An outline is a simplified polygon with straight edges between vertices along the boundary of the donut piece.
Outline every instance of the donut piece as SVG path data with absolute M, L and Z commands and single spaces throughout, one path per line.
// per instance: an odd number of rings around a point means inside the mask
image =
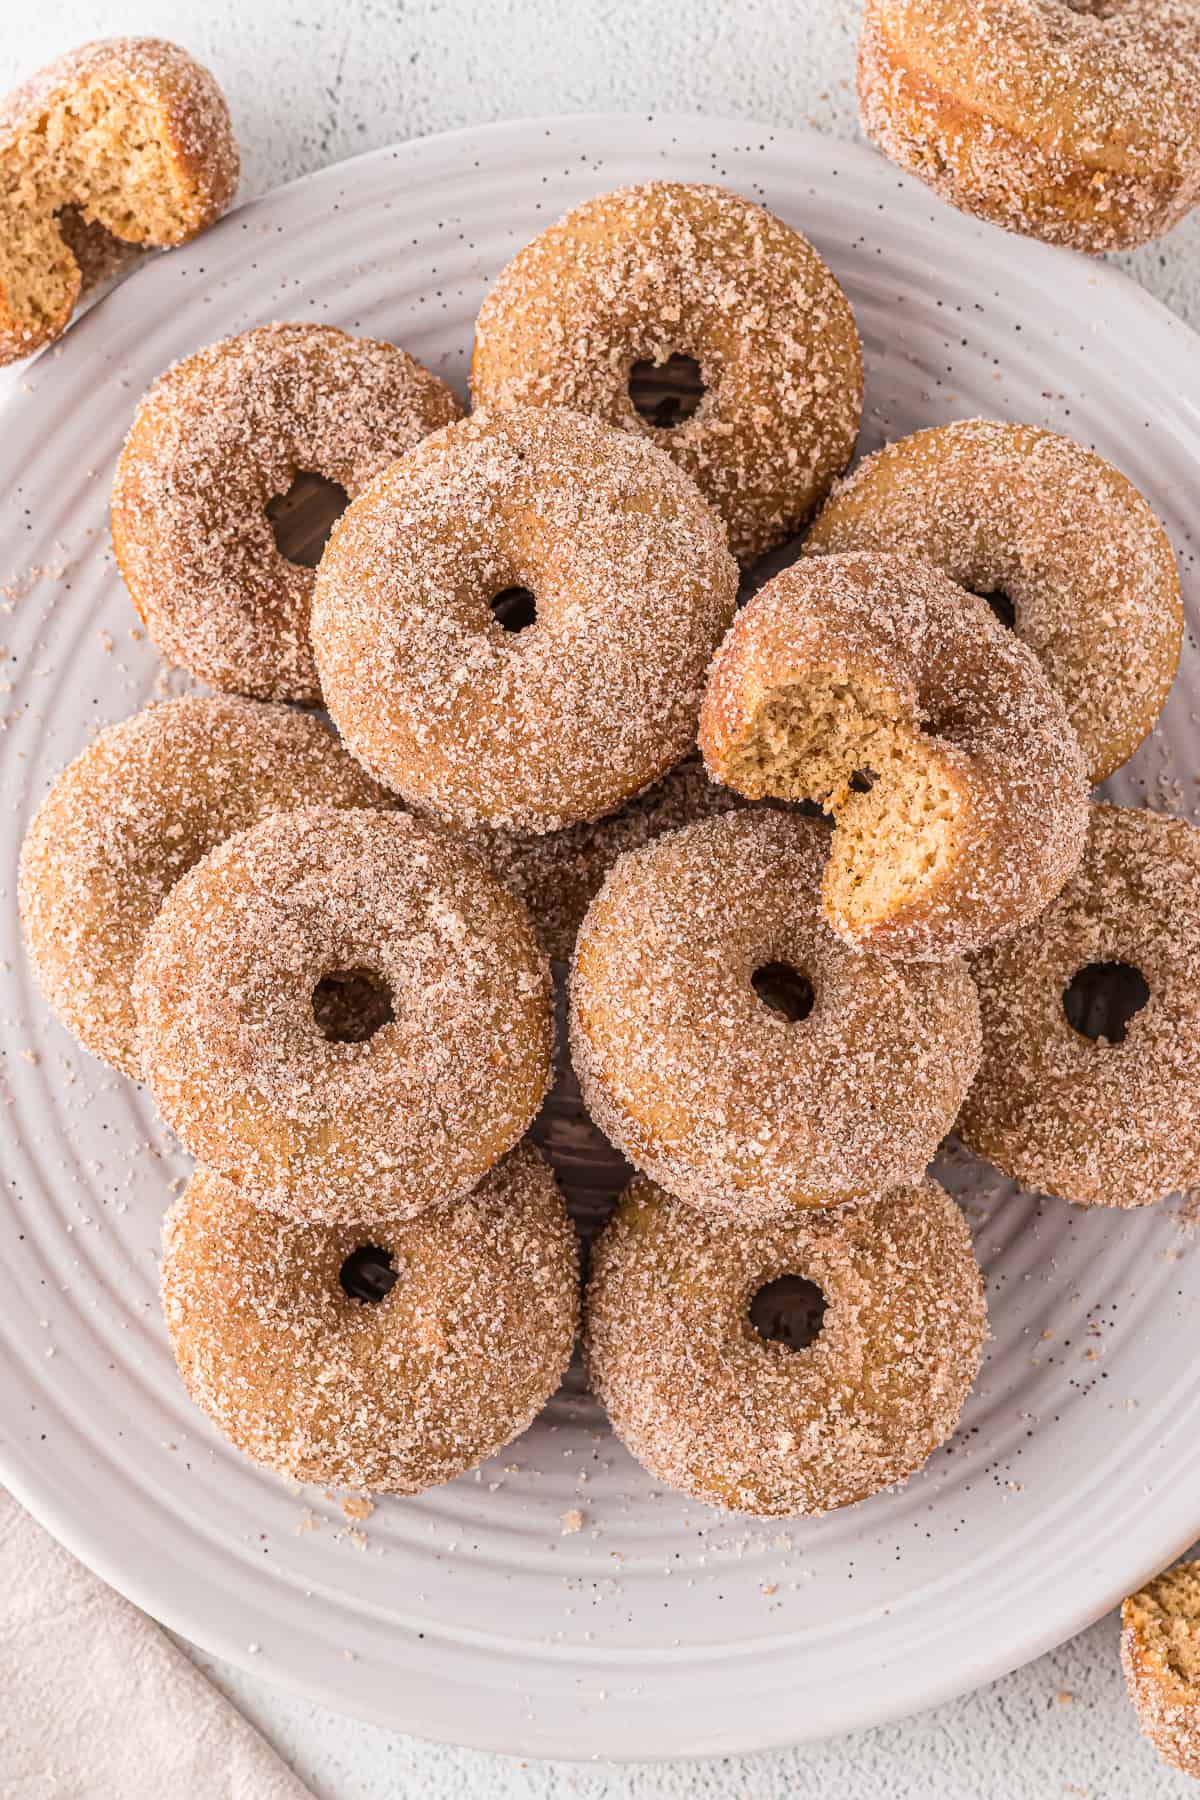
M 660 782 L 616 813 L 548 834 L 522 834 L 478 828 L 465 838 L 480 859 L 525 902 L 546 951 L 555 962 L 569 962 L 582 920 L 617 858 L 685 825 L 744 806 L 740 797 L 710 781 L 698 758 L 688 758 Z
M 714 661 L 701 715 L 700 744 L 710 775 L 745 795 L 815 799 L 838 820 L 823 883 L 824 912 L 832 928 L 851 946 L 905 959 L 933 960 L 966 952 L 1014 931 L 1052 900 L 1080 859 L 1087 818 L 1087 791 L 1081 752 L 1062 705 L 1032 653 L 999 624 L 983 600 L 960 589 L 923 559 L 849 553 L 801 563 L 769 582 L 740 614 Z
M 1193 1561 L 1166 1571 L 1122 1603 L 1120 1651 L 1126 1681 L 1142 1730 L 1167 1763 L 1200 1780 L 1200 1564 Z
M 1181 654 L 1183 615 L 1175 557 L 1161 525 L 1138 490 L 1112 465 L 1067 437 L 1025 425 L 976 419 L 918 432 L 869 456 L 833 493 L 805 541 L 805 554 L 898 550 L 927 557 L 956 583 L 1013 610 L 1013 632 L 1034 651 L 1066 709 L 1094 783 L 1099 783 L 1130 757 L 1153 728 L 1167 697 Z
M 315 475 L 355 496 L 383 469 L 429 432 L 460 416 L 461 408 L 448 387 L 398 347 L 319 325 L 278 322 L 217 342 L 168 368 L 140 403 L 118 463 L 111 502 L 114 551 L 134 603 L 163 657 L 218 688 L 271 700 L 319 704 L 321 695 L 308 638 L 315 570 L 281 554 L 266 507 L 287 494 L 298 475 Z
M 200 1168 L 164 1220 L 162 1296 L 172 1347 L 190 1397 L 241 1451 L 287 1477 L 342 1487 L 411 1494 L 460 1475 L 500 1449 L 526 1428 L 557 1387 L 572 1354 L 579 1310 L 577 1245 L 552 1174 L 533 1147 L 522 1143 L 463 1201 L 384 1227 L 300 1224 L 254 1207 L 237 1188 L 211 1170 Z
M 477 413 L 427 439 L 382 475 L 340 519 L 319 567 L 311 635 L 328 707 L 353 755 L 412 803 L 460 826 L 489 824 L 521 831 L 548 832 L 613 810 L 657 780 L 692 749 L 705 669 L 734 611 L 737 576 L 719 521 L 687 477 L 654 445 L 558 408 Z M 505 598 L 526 595 L 528 614 L 503 612 Z
M 832 273 L 804 237 L 765 209 L 721 187 L 659 181 L 598 196 L 576 208 L 519 252 L 492 286 L 477 320 L 470 378 L 476 405 L 546 404 L 568 406 L 656 442 L 689 474 L 728 526 L 730 547 L 740 561 L 749 562 L 796 532 L 850 460 L 861 422 L 863 386 L 862 350 L 851 306 Z M 642 416 L 630 395 L 635 369 L 661 368 L 683 357 L 698 365 L 704 393 L 694 412 L 679 421 L 669 400 L 659 424 Z
M 59 336 L 68 324 L 86 277 L 95 275 L 97 246 L 115 239 L 127 244 L 164 246 L 185 242 L 217 218 L 233 196 L 239 176 L 239 157 L 224 97 L 212 75 L 179 46 L 154 37 L 123 37 L 89 43 L 54 61 L 0 101 L 0 364 L 23 358 Z M 87 252 L 80 258 L 81 230 L 86 236 Z
M 982 1064 L 955 1128 L 963 1143 L 1026 1187 L 1084 1204 L 1138 1207 L 1200 1182 L 1200 832 L 1185 822 L 1137 809 L 1093 806 L 1083 861 L 1060 895 L 1027 930 L 973 959 L 983 1027 Z M 1117 1013 L 1105 1006 L 1104 986 L 1119 983 Z
M 553 1034 L 548 965 L 521 904 L 464 849 L 408 815 L 311 807 L 267 819 L 218 847 L 173 889 L 151 929 L 135 972 L 134 993 L 145 1076 L 160 1109 L 190 1151 L 239 1185 L 249 1199 L 306 1222 L 405 1218 L 469 1190 L 525 1132 L 548 1086 Z
M 587 914 L 577 942 L 571 988 L 571 1053 L 587 1108 L 608 1137 L 641 1169 L 692 1205 L 758 1224 L 921 1177 L 951 1123 L 979 1061 L 979 1020 L 973 984 L 963 964 L 907 965 L 847 950 L 820 917 L 821 878 L 830 836 L 823 822 L 769 808 L 735 813 L 685 828 L 619 859 Z
M 900 167 L 918 176 L 953 205 L 1014 231 L 1094 254 L 1133 247 L 1163 234 L 1200 199 L 1200 14 L 1189 0 L 930 0 L 866 0 L 858 58 L 859 111 L 866 134 Z
M 762 1515 L 817 1515 L 856 1502 L 910 1476 L 954 1430 L 979 1364 L 987 1324 L 983 1285 L 965 1221 L 950 1197 L 931 1180 L 864 1202 L 757 1228 L 703 1216 L 640 1177 L 632 1183 L 595 1246 L 585 1302 L 585 1351 L 589 1376 L 619 1438 L 654 1478 L 715 1506 Z M 788 1277 L 813 1283 L 825 1307 L 816 1339 L 801 1348 L 762 1337 L 750 1317 L 757 1295 Z
M 149 926 L 174 884 L 216 845 L 268 815 L 318 803 L 338 807 L 380 807 L 391 803 L 315 718 L 231 696 L 187 696 L 165 701 L 106 729 L 63 771 L 37 811 L 22 847 L 19 884 L 20 910 L 29 954 L 43 992 L 54 1011 L 90 1053 L 136 1079 L 141 1075 L 131 988 L 133 973 Z

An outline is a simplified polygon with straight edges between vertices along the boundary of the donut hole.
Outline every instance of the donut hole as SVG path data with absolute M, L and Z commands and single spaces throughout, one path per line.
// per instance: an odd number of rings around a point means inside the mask
M 985 602 L 998 622 L 1008 630 L 1014 630 L 1016 625 L 1016 610 L 1015 605 L 1008 593 L 1000 587 L 986 591 L 978 589 L 972 590 Z
M 312 1008 L 315 1021 L 323 1036 L 333 1044 L 358 1044 L 368 1041 L 385 1025 L 395 1020 L 392 989 L 386 979 L 376 971 L 361 966 L 327 973 L 313 988 Z
M 809 1016 L 814 1004 L 814 989 L 808 977 L 788 962 L 772 961 L 757 967 L 751 975 L 751 985 L 760 1000 L 766 1006 L 790 1023 L 800 1022 Z
M 499 591 L 490 601 L 490 609 L 493 617 L 503 630 L 510 633 L 518 633 L 527 629 L 535 623 L 537 614 L 536 596 L 529 588 L 514 584 Z
M 339 1282 L 346 1297 L 372 1305 L 381 1302 L 393 1288 L 398 1278 L 390 1251 L 368 1242 L 359 1246 L 345 1258 L 339 1270 Z
M 1150 1000 L 1150 988 L 1140 970 L 1124 961 L 1091 962 L 1077 971 L 1063 992 L 1062 1003 L 1068 1022 L 1078 1034 L 1092 1041 L 1119 1044 L 1125 1040 L 1130 1022 Z
M 940 769 L 937 749 L 926 734 L 903 717 L 896 697 L 860 677 L 847 677 L 833 671 L 816 671 L 767 691 L 741 741 L 730 753 L 722 780 L 753 799 L 771 796 L 793 801 L 813 800 L 837 821 L 824 883 L 827 902 L 854 928 L 866 927 L 896 912 L 933 879 L 950 854 L 960 800 Z
M 319 564 L 333 527 L 349 504 L 349 496 L 341 485 L 311 471 L 298 471 L 285 494 L 271 498 L 265 508 L 279 554 L 295 566 L 314 570 Z
M 682 353 L 672 353 L 662 361 L 640 360 L 633 364 L 629 380 L 630 400 L 637 415 L 656 430 L 670 431 L 695 415 L 704 397 L 705 384 L 701 366 L 696 359 Z
M 748 1310 L 749 1320 L 759 1337 L 768 1342 L 780 1344 L 791 1350 L 804 1350 L 814 1343 L 823 1329 L 827 1307 L 825 1296 L 819 1287 L 807 1277 L 786 1273 L 758 1289 L 751 1299 Z

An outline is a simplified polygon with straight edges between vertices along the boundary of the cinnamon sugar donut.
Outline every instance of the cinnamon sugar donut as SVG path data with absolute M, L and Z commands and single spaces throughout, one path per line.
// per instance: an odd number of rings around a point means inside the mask
M 162 1295 L 172 1347 L 191 1398 L 244 1453 L 291 1479 L 410 1495 L 473 1468 L 524 1430 L 557 1387 L 571 1355 L 579 1311 L 577 1244 L 550 1169 L 525 1143 L 511 1152 L 466 1199 L 408 1221 L 378 1226 L 301 1224 L 255 1208 L 233 1184 L 201 1167 L 164 1220 Z
M 763 208 L 718 186 L 657 181 L 597 196 L 571 211 L 518 253 L 496 280 L 477 319 L 470 383 L 476 405 L 548 404 L 570 407 L 655 441 L 691 476 L 728 526 L 730 546 L 740 561 L 750 561 L 797 531 L 850 460 L 861 421 L 863 380 L 861 345 L 850 304 L 834 276 L 804 237 Z M 629 386 L 636 366 L 662 368 L 681 356 L 699 365 L 704 394 L 691 416 L 659 426 L 638 413 Z
M 0 364 L 26 356 L 58 337 L 68 324 L 86 278 L 96 274 L 98 251 L 110 258 L 113 244 L 166 246 L 181 243 L 206 227 L 226 208 L 238 184 L 239 157 L 225 100 L 213 76 L 179 46 L 155 37 L 121 37 L 89 43 L 55 60 L 0 101 Z
M 311 807 L 267 819 L 218 847 L 172 890 L 148 935 L 135 975 L 134 993 L 144 1074 L 163 1115 L 193 1153 L 239 1185 L 249 1199 L 306 1222 L 405 1218 L 468 1191 L 528 1127 L 548 1086 L 553 1030 L 548 968 L 522 904 L 467 851 L 408 815 Z
M 1200 14 L 1189 0 L 866 0 L 858 59 L 858 96 L 863 127 L 885 153 L 953 204 L 1011 230 L 1092 253 L 1133 247 L 1163 234 L 1200 199 Z
M 382 470 L 429 432 L 460 416 L 461 408 L 449 388 L 400 348 L 321 325 L 279 322 L 210 345 L 167 369 L 140 403 L 117 466 L 112 502 L 113 548 L 132 598 L 162 655 L 217 688 L 273 700 L 318 704 L 321 698 L 308 635 L 315 571 L 280 554 L 266 508 L 287 493 L 299 473 L 314 474 L 356 496 Z
M 1183 616 L 1175 558 L 1163 528 L 1138 490 L 1108 462 L 1065 436 L 1024 425 L 975 418 L 919 432 L 875 452 L 836 488 L 805 541 L 805 553 L 904 551 L 925 556 L 958 584 L 995 601 L 1002 596 L 1013 609 L 1013 631 L 1034 651 L 1067 710 L 1094 784 L 1102 781 L 1134 753 L 1162 711 L 1180 656 Z
M 618 860 L 588 913 L 577 940 L 571 987 L 571 1053 L 586 1105 L 598 1125 L 635 1165 L 694 1206 L 761 1223 L 921 1177 L 951 1123 L 978 1063 L 979 1025 L 974 987 L 962 963 L 903 964 L 847 950 L 820 917 L 821 878 L 829 844 L 824 823 L 770 808 L 734 813 L 680 830 Z
M 353 755 L 407 800 L 457 825 L 548 832 L 613 810 L 657 780 L 692 749 L 705 669 L 734 611 L 737 576 L 719 521 L 687 477 L 655 446 L 559 408 L 476 413 L 427 439 L 378 478 L 338 521 L 318 573 L 311 637 L 328 707 Z M 515 593 L 526 595 L 530 612 L 502 623 L 491 605 Z
M 740 614 L 713 663 L 701 716 L 700 745 L 712 777 L 751 797 L 815 798 L 837 821 L 823 883 L 824 915 L 847 944 L 895 957 L 928 960 L 964 953 L 1016 930 L 1052 900 L 1080 859 L 1087 818 L 1087 790 L 1081 753 L 1061 703 L 1031 651 L 1000 625 L 983 600 L 962 590 L 922 559 L 849 553 L 801 562 L 769 582 Z
M 965 1220 L 948 1195 L 930 1180 L 869 1201 L 757 1228 L 700 1216 L 644 1179 L 636 1179 L 594 1247 L 585 1305 L 585 1350 L 590 1380 L 622 1442 L 655 1478 L 713 1505 L 761 1515 L 815 1515 L 856 1502 L 910 1476 L 954 1430 L 978 1366 L 987 1328 L 983 1286 Z M 825 1305 L 823 1323 L 814 1341 L 799 1349 L 760 1336 L 749 1314 L 757 1294 L 790 1275 L 814 1283 Z
M 1143 1732 L 1166 1762 L 1200 1780 L 1200 1565 L 1194 1560 L 1165 1571 L 1122 1603 L 1120 1653 L 1128 1688 Z
M 680 827 L 744 806 L 740 797 L 710 781 L 699 759 L 692 757 L 679 764 L 663 780 L 615 813 L 547 834 L 525 834 L 477 829 L 465 839 L 483 862 L 525 902 L 543 944 L 553 961 L 569 962 L 582 919 L 618 857 Z
M 1083 861 L 1058 898 L 1022 933 L 972 959 L 984 1028 L 980 1070 L 954 1129 L 965 1144 L 1027 1187 L 1084 1204 L 1138 1207 L 1200 1182 L 1200 832 L 1184 821 L 1133 809 L 1093 806 Z M 1111 1022 L 1103 1013 L 1105 979 L 1121 981 L 1125 1006 Z M 1087 1015 L 1088 993 L 1094 993 L 1098 1017 Z
M 20 910 L 30 957 L 47 1001 L 89 1052 L 137 1079 L 141 1073 L 131 988 L 134 969 L 150 924 L 173 885 L 217 844 L 270 814 L 317 803 L 342 807 L 374 807 L 390 803 L 316 719 L 232 696 L 187 696 L 163 702 L 106 729 L 60 775 L 33 818 L 22 848 L 19 884 Z

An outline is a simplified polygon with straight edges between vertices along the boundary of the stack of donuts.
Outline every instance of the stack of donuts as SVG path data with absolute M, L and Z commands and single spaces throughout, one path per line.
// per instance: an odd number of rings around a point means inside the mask
M 408 1494 L 472 1467 L 524 1429 L 561 1380 L 582 1318 L 586 1373 L 624 1443 L 657 1479 L 717 1505 L 760 1514 L 820 1514 L 908 1478 L 955 1429 L 987 1336 L 983 1281 L 962 1214 L 926 1171 L 948 1132 L 1018 1181 L 1079 1204 L 1143 1205 L 1200 1176 L 1200 836 L 1186 824 L 1088 799 L 1153 729 L 1180 656 L 1181 608 L 1173 554 L 1146 500 L 1093 451 L 1034 426 L 975 420 L 918 433 L 850 467 L 862 419 L 863 357 L 847 296 L 806 239 L 758 205 L 716 187 L 655 182 L 589 200 L 524 248 L 492 285 L 476 326 L 470 411 L 401 349 L 312 325 L 272 324 L 199 351 L 165 373 L 138 407 L 115 474 L 113 544 L 133 603 L 163 656 L 216 691 L 171 699 L 103 732 L 58 780 L 29 828 L 20 877 L 26 940 L 47 999 L 88 1050 L 147 1087 L 198 1168 L 166 1218 L 161 1283 L 168 1331 L 190 1395 L 243 1451 L 291 1477 Z M 554 964 L 570 991 L 562 1076 L 635 1173 L 593 1246 L 581 1303 L 576 1232 L 531 1130 L 548 1090 L 555 1054 Z M 284 553 L 289 498 L 301 486 L 347 502 L 332 530 Z M 1095 1024 L 1102 969 L 1119 964 L 1147 990 L 1128 1025 Z M 793 540 L 799 555 L 737 611 L 740 571 Z M 777 1318 L 788 1285 L 807 1294 L 807 1328 Z

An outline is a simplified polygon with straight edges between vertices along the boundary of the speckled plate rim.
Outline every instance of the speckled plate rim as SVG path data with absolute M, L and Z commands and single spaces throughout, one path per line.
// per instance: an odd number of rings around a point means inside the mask
M 27 1452 L 7 1417 L 0 1416 L 0 1474 L 15 1496 L 72 1552 L 127 1598 L 207 1650 L 254 1674 L 266 1675 L 331 1707 L 421 1735 L 514 1754 L 626 1759 L 720 1754 L 780 1747 L 896 1718 L 962 1693 L 1031 1659 L 1090 1624 L 1127 1591 L 1188 1546 L 1200 1521 L 1191 1493 L 1200 1470 L 1200 1396 L 1195 1405 L 1159 1422 L 1163 1467 L 1135 1515 L 1110 1513 L 1105 1530 L 1090 1537 L 1081 1531 L 1074 1556 L 1043 1572 L 1053 1599 L 1040 1619 L 1015 1628 L 1002 1607 L 954 1623 L 957 1635 L 940 1643 L 940 1673 L 916 1655 L 863 1663 L 856 1682 L 822 1690 L 818 1707 L 809 1695 L 793 1716 L 776 1705 L 770 1718 L 734 1686 L 727 1717 L 687 1725 L 686 1740 L 672 1722 L 643 1707 L 637 1724 L 617 1718 L 524 1730 L 514 1704 L 499 1721 L 495 1705 L 474 1707 L 470 1681 L 450 1692 L 443 1672 L 409 1668 L 404 1690 L 389 1698 L 355 1695 L 346 1681 L 316 1678 L 300 1641 L 274 1650 L 270 1660 L 250 1654 L 254 1619 L 229 1617 L 222 1591 L 144 1571 L 138 1554 L 153 1533 L 157 1499 L 128 1478 L 129 1509 L 94 1509 Z M 807 133 L 699 116 L 640 118 L 602 114 L 569 115 L 465 129 L 372 152 L 298 180 L 234 211 L 201 241 L 210 256 L 231 232 L 277 219 L 299 203 L 314 210 L 346 185 L 350 171 L 380 165 L 412 171 L 474 147 L 527 149 L 532 170 L 542 144 L 556 164 L 568 147 L 575 153 L 582 133 L 596 147 L 646 138 L 647 173 L 670 174 L 672 133 L 694 144 L 700 132 L 723 155 L 758 137 L 768 138 L 774 159 L 794 162 L 817 181 L 831 168 L 853 168 L 859 181 L 878 190 L 881 206 L 898 189 L 915 191 L 872 152 Z M 1200 345 L 1184 325 L 1119 270 L 1025 241 L 1003 239 L 1009 262 L 1045 269 L 1045 281 L 1077 282 L 1081 269 L 1140 334 L 1195 360 Z M 77 323 L 50 356 L 82 359 L 109 329 L 124 325 L 157 296 L 164 305 L 183 258 L 202 263 L 204 252 L 191 245 L 136 271 Z M 1200 434 L 1200 385 L 1181 380 L 1175 401 L 1192 434 Z M 1003 234 L 945 211 L 948 235 L 969 230 L 993 250 Z M 61 1394 L 47 1382 L 40 1397 L 46 1409 L 61 1412 Z M 1026 1543 L 1028 1567 L 1039 1561 L 1037 1548 Z M 548 1649 L 540 1660 L 550 1669 L 555 1659 Z

